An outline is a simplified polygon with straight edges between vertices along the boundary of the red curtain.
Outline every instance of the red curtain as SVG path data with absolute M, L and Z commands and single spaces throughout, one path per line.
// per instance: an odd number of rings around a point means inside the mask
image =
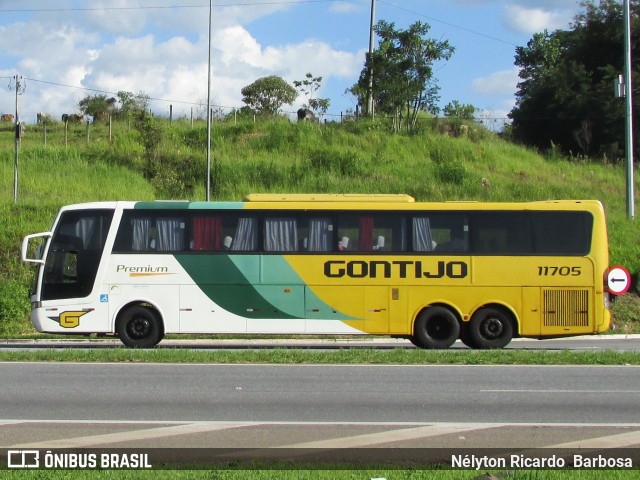
M 366 216 L 368 217 L 359 217 L 359 234 L 358 251 L 373 251 L 373 239 L 374 221 L 373 217 Z
M 221 236 L 222 225 L 221 218 L 208 216 L 209 217 L 193 217 L 193 250 L 210 251 L 217 251 L 221 250 L 222 241 Z

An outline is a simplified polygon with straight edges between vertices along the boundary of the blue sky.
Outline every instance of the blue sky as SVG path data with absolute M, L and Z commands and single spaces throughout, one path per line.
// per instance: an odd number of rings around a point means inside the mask
M 87 95 L 104 92 L 110 95 L 121 90 L 145 93 L 154 99 L 150 107 L 159 114 L 168 115 L 170 104 L 176 116 L 203 115 L 207 92 L 208 0 L 9 0 L 0 0 L 0 78 L 7 86 L 16 73 L 24 77 L 25 91 L 19 98 L 20 120 L 33 124 L 39 111 L 56 117 L 78 111 L 77 102 Z M 341 113 L 355 108 L 355 98 L 343 92 L 357 81 L 368 47 L 371 0 L 213 0 L 212 67 L 212 103 L 224 111 L 243 106 L 240 90 L 262 76 L 277 75 L 290 82 L 303 79 L 307 72 L 323 77 L 322 88 L 315 96 L 331 99 L 327 120 L 338 119 Z M 515 46 L 524 46 L 535 32 L 567 27 L 579 10 L 578 0 L 376 0 L 376 20 L 384 19 L 403 29 L 419 20 L 430 25 L 429 37 L 447 41 L 456 48 L 451 60 L 435 64 L 434 74 L 440 85 L 441 107 L 453 100 L 477 106 L 481 115 L 500 125 L 513 105 L 518 76 L 514 64 Z M 0 89 L 0 113 L 15 113 L 15 93 L 9 88 Z M 295 112 L 305 100 L 301 97 L 284 111 Z

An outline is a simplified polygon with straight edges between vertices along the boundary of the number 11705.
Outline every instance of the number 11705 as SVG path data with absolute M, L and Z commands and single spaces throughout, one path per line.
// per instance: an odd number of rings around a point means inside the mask
M 581 267 L 577 266 L 570 267 L 568 266 L 538 266 L 538 276 L 580 276 L 582 272 L 581 271 Z

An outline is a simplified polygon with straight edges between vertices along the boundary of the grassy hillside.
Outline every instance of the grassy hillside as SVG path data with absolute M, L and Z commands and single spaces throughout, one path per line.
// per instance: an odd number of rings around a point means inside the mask
M 625 180 L 623 166 L 579 159 L 545 158 L 532 151 L 515 146 L 476 126 L 465 128 L 435 122 L 422 132 L 411 135 L 393 135 L 384 124 L 363 122 L 339 125 L 293 124 L 287 121 L 274 121 L 267 123 L 215 123 L 212 131 L 213 199 L 236 200 L 251 192 L 318 192 L 407 193 L 419 200 L 465 200 L 494 201 L 597 198 L 603 202 L 607 211 L 612 264 L 625 264 L 636 277 L 640 271 L 640 232 L 636 224 L 626 219 Z M 199 200 L 205 199 L 206 156 L 206 126 L 181 120 L 161 127 L 161 141 L 156 150 L 145 149 L 139 134 L 126 123 L 114 125 L 110 141 L 107 125 L 70 125 L 65 139 L 62 123 L 47 127 L 46 145 L 41 127 L 29 126 L 19 149 L 19 179 L 18 202 L 13 203 L 14 142 L 12 130 L 5 126 L 0 134 L 0 229 L 0 335 L 9 335 L 32 331 L 28 321 L 28 286 L 31 280 L 31 269 L 19 263 L 19 245 L 23 235 L 49 229 L 56 211 L 61 205 L 83 201 L 181 198 Z

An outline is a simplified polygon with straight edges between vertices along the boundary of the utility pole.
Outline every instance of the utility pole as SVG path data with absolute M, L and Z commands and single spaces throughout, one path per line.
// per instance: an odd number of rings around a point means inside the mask
M 25 87 L 23 81 L 23 76 L 16 74 L 13 78 L 15 85 L 15 141 L 14 145 L 15 149 L 14 164 L 14 203 L 16 203 L 18 199 L 18 170 L 19 148 L 20 140 L 22 133 L 21 124 L 19 120 L 19 95 L 23 94 Z M 11 84 L 9 84 L 9 89 L 12 89 Z
M 367 112 L 373 119 L 374 115 L 373 87 L 373 68 L 370 62 L 369 75 L 369 82 L 367 96 Z M 374 48 L 374 32 L 375 10 L 375 0 L 371 0 L 370 30 L 369 41 L 369 59 L 371 60 L 373 54 Z
M 206 190 L 206 201 L 210 201 L 211 179 L 211 103 L 211 43 L 212 9 L 212 0 L 209 0 L 209 12 L 208 35 L 208 75 L 207 98 L 207 167 Z
M 630 4 L 629 0 L 624 0 L 625 50 L 625 75 L 624 80 L 625 98 L 626 106 L 625 110 L 626 124 L 626 140 L 625 144 L 627 175 L 627 192 L 626 196 L 627 202 L 627 217 L 632 220 L 635 219 L 635 204 L 634 181 L 633 146 L 632 101 L 632 83 L 631 60 L 631 31 Z

